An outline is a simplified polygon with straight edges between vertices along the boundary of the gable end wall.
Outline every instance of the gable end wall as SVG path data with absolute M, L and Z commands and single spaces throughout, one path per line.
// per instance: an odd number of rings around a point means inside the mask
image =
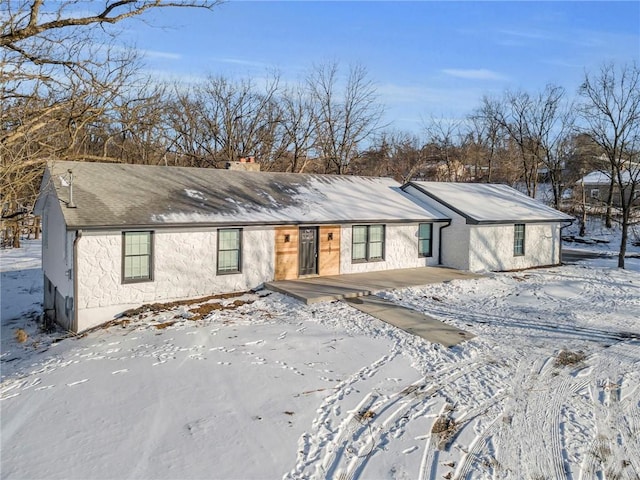
M 42 265 L 44 280 L 44 297 L 43 302 L 45 314 L 50 319 L 54 319 L 64 328 L 71 330 L 74 304 L 73 279 L 72 275 L 73 261 L 73 241 L 75 234 L 67 231 L 62 211 L 66 206 L 61 205 L 55 194 L 49 192 L 43 200 L 43 236 L 47 236 L 42 242 Z
M 451 219 L 451 224 L 442 230 L 442 265 L 448 267 L 463 270 L 469 270 L 470 230 L 465 218 L 459 214 L 436 201 L 411 185 L 407 185 L 404 190 L 432 208 L 443 213 L 443 214 Z M 438 234 L 437 229 L 434 229 L 434 235 Z

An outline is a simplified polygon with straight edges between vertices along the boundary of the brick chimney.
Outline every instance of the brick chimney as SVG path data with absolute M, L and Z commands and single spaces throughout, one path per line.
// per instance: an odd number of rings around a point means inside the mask
M 230 170 L 243 171 L 260 171 L 260 164 L 256 162 L 254 156 L 247 157 L 239 157 L 238 161 L 226 162 L 226 169 Z

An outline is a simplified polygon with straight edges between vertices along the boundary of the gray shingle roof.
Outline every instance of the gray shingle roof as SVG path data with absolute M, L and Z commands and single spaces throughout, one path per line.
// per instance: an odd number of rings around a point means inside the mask
M 402 191 L 398 183 L 388 178 L 233 171 L 227 170 L 103 163 L 57 161 L 48 165 L 51 181 L 42 188 L 53 188 L 62 205 L 63 214 L 68 228 L 122 228 L 162 226 L 307 224 L 377 222 L 424 221 L 447 220 L 446 216 Z M 70 168 L 73 172 L 74 208 L 68 208 L 69 190 L 65 180 Z

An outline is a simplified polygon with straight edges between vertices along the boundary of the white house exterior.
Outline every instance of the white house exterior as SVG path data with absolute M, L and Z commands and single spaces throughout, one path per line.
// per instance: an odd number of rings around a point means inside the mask
M 82 331 L 106 322 L 141 304 L 173 301 L 253 289 L 275 280 L 439 265 L 471 271 L 520 269 L 560 264 L 560 227 L 571 218 L 503 185 L 414 182 L 401 186 L 390 178 L 296 174 L 80 162 L 57 162 L 47 165 L 36 210 L 43 216 L 44 313 L 71 331 Z
M 147 303 L 164 302 L 253 289 L 274 280 L 434 265 L 439 264 L 439 230 L 449 222 L 448 217 L 402 191 L 399 184 L 388 178 L 310 175 L 81 162 L 55 162 L 47 166 L 36 210 L 43 215 L 43 267 L 45 282 L 45 314 L 73 332 L 83 331 L 118 317 L 126 310 Z
M 488 184 L 470 184 L 443 182 L 411 182 L 402 187 L 404 191 L 443 213 L 451 219 L 450 225 L 440 229 L 441 239 L 443 246 L 440 250 L 441 262 L 444 266 L 471 271 L 506 271 L 561 264 L 561 227 L 571 222 L 572 217 L 546 206 L 508 186 Z

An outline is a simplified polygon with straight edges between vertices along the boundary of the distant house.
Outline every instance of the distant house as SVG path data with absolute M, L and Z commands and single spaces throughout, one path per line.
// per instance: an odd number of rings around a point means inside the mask
M 43 215 L 44 312 L 70 331 L 82 331 L 115 318 L 126 310 L 145 303 L 162 302 L 254 289 L 269 281 L 382 270 L 441 265 L 468 270 L 506 270 L 559 263 L 560 225 L 570 218 L 507 187 L 486 185 L 414 182 L 402 187 L 390 178 L 299 174 L 79 162 L 54 162 L 46 169 L 36 210 Z
M 577 201 L 582 201 L 582 192 L 584 188 L 584 198 L 587 204 L 596 205 L 604 205 L 607 203 L 611 186 L 611 172 L 595 171 L 588 174 L 576 182 L 576 188 L 574 188 L 574 195 Z M 618 181 L 614 181 L 613 190 L 612 205 L 616 207 L 620 207 L 620 189 Z M 627 185 L 631 183 L 632 178 L 629 171 L 624 171 L 621 173 L 623 185 Z M 634 193 L 634 201 L 640 206 L 640 190 L 636 189 Z M 630 192 L 625 192 L 626 199 L 629 199 Z
M 442 247 L 440 251 L 442 264 L 454 268 L 473 271 L 491 270 L 495 271 L 520 269 L 560 264 L 561 246 L 560 230 L 563 224 L 570 224 L 572 218 L 529 197 L 506 185 L 436 182 L 415 182 L 403 185 L 403 190 L 435 209 L 442 212 L 451 219 L 450 225 L 440 229 Z

